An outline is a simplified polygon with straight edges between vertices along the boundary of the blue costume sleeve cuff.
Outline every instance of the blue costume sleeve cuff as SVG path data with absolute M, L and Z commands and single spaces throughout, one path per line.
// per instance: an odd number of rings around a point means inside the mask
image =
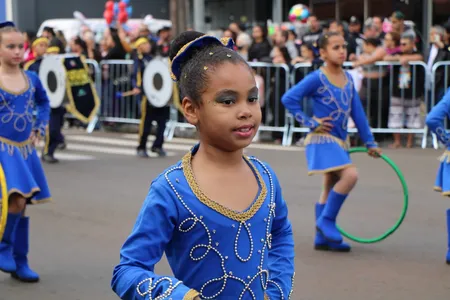
M 367 148 L 370 149 L 375 148 L 379 148 L 379 145 L 374 141 L 370 141 L 372 142 L 367 142 L 366 145 Z
M 304 126 L 309 128 L 313 130 L 320 126 L 320 123 L 315 120 L 311 118 L 305 118 L 302 113 L 299 112 L 295 114 L 295 119 Z
M 163 277 L 157 280 L 151 277 L 140 282 L 137 286 L 136 290 L 138 295 L 142 296 L 145 300 L 148 295 L 151 300 L 153 296 L 157 296 L 159 300 L 159 298 L 167 298 L 189 300 L 193 300 L 199 293 L 183 285 L 182 281 L 177 281 L 172 278 L 167 277 Z M 156 290 L 161 288 L 160 285 L 164 283 L 164 281 L 169 282 L 169 285 L 165 284 L 166 290 L 160 290 L 160 294 L 156 295 L 154 294 Z
M 39 124 L 39 125 L 34 127 L 33 130 L 34 131 L 38 133 L 41 137 L 45 137 L 46 131 L 46 125 L 43 123 Z

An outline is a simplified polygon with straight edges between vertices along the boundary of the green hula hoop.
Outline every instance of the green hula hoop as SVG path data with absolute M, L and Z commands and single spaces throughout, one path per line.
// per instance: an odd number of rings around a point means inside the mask
M 366 244 L 376 243 L 381 241 L 385 239 L 395 232 L 399 227 L 402 223 L 406 215 L 408 208 L 409 199 L 408 188 L 404 177 L 401 171 L 395 163 L 389 158 L 385 155 L 382 154 L 381 157 L 395 172 L 401 183 L 403 191 L 403 208 L 400 217 L 397 221 L 394 226 L 389 229 L 381 235 L 373 238 L 360 238 L 350 234 L 343 230 L 341 227 L 337 226 L 342 235 L 351 240 L 359 243 Z M 360 153 L 362 152 L 367 153 L 369 149 L 362 147 L 355 148 L 351 148 L 349 151 L 350 154 L 355 153 Z

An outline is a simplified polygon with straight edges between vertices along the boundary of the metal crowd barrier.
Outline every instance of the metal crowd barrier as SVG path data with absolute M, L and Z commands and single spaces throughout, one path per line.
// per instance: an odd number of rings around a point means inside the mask
M 363 68 L 373 74 L 383 74 L 366 79 L 361 79 L 359 94 L 369 119 L 372 131 L 379 134 L 398 133 L 412 133 L 422 135 L 422 149 L 427 146 L 428 129 L 424 125 L 425 115 L 437 101 L 437 89 L 444 90 L 448 88 L 450 62 L 439 62 L 434 65 L 431 73 L 427 71 L 427 65 L 423 62 L 411 62 L 411 79 L 413 99 L 423 102 L 426 110 L 422 116 L 422 127 L 410 129 L 400 128 L 388 128 L 387 123 L 390 101 L 393 94 L 394 85 L 398 83 L 398 78 L 394 78 L 393 66 L 401 65 L 395 62 L 377 62 L 372 66 Z M 255 75 L 259 75 L 259 83 L 264 85 L 264 100 L 262 104 L 263 119 L 260 128 L 260 132 L 270 132 L 274 139 L 281 139 L 282 145 L 287 146 L 292 145 L 294 133 L 307 133 L 309 129 L 301 126 L 284 108 L 280 99 L 287 90 L 317 68 L 309 63 L 296 64 L 291 71 L 286 64 L 276 64 L 253 62 L 248 63 L 254 69 Z M 118 93 L 123 93 L 131 90 L 131 76 L 133 60 L 106 60 L 99 63 L 93 60 L 85 61 L 95 72 L 95 85 L 101 101 L 101 106 L 98 117 L 88 127 L 88 132 L 92 132 L 97 122 L 103 122 L 137 124 L 141 121 L 139 119 L 140 101 L 136 96 L 118 97 Z M 167 124 L 166 135 L 167 140 L 172 139 L 177 128 L 193 128 L 193 126 L 185 122 L 176 108 L 172 106 L 170 119 Z M 303 107 L 308 113 L 312 113 L 309 99 L 303 99 Z M 445 83 L 444 87 L 437 87 L 434 79 L 441 73 L 441 80 Z M 422 83 L 416 80 L 423 80 L 424 96 L 417 95 L 416 86 L 420 88 Z M 433 147 L 438 148 L 437 138 L 433 135 Z M 349 70 L 352 64 L 348 62 L 343 66 Z M 356 128 L 349 128 L 350 133 L 358 132 Z M 423 73 L 423 79 L 418 77 L 419 71 Z M 402 92 L 401 101 L 405 100 Z M 355 73 L 355 69 L 349 72 Z
M 409 129 L 403 128 L 388 128 L 387 124 L 389 112 L 390 101 L 393 96 L 394 85 L 399 83 L 397 78 L 394 78 L 393 66 L 399 66 L 402 64 L 395 62 L 378 62 L 373 65 L 364 67 L 363 71 L 368 73 L 369 78 L 360 78 L 360 82 L 354 77 L 359 77 L 355 70 L 351 70 L 354 81 L 362 102 L 366 110 L 366 114 L 369 120 L 373 133 L 383 134 L 392 133 L 404 133 L 423 134 L 422 147 L 426 148 L 426 129 L 424 125 L 424 117 L 421 117 L 422 128 L 413 128 Z M 417 105 L 423 102 L 428 103 L 428 94 L 426 91 L 426 80 L 429 76 L 427 69 L 427 65 L 423 62 L 418 61 L 410 63 L 412 74 L 411 73 L 412 97 L 413 101 L 418 101 Z M 308 74 L 316 69 L 311 63 L 301 63 L 295 65 L 292 72 L 291 83 L 293 86 Z M 294 133 L 305 133 L 309 131 L 309 128 L 302 127 L 290 114 L 289 119 L 290 127 L 287 144 L 291 145 Z M 421 85 L 422 83 L 416 81 L 419 67 L 423 69 L 423 87 L 424 95 L 418 95 L 416 85 Z M 311 105 L 309 99 L 303 99 L 303 108 L 311 113 Z M 343 67 L 349 70 L 352 66 L 351 62 L 346 62 Z M 351 134 L 357 132 L 356 128 L 349 126 L 348 130 Z M 400 96 L 401 102 L 405 101 L 405 96 L 403 90 Z M 405 110 L 402 117 L 405 118 Z

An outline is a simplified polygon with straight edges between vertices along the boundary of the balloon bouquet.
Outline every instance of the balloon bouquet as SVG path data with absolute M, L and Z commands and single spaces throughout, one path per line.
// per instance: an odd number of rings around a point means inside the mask
M 131 16 L 133 11 L 132 6 L 129 6 L 130 0 L 122 0 L 119 2 L 115 2 L 110 0 L 105 3 L 105 10 L 103 16 L 109 26 L 115 26 L 117 22 L 122 25 L 126 23 Z

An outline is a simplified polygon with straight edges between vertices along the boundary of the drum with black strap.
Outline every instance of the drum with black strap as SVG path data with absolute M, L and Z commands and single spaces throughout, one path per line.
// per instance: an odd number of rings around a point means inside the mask
M 150 104 L 155 107 L 163 107 L 167 105 L 171 99 L 173 91 L 173 82 L 170 75 L 168 63 L 168 59 L 159 58 L 155 58 L 149 62 L 144 71 L 143 76 L 143 90 Z
M 43 58 L 39 68 L 39 77 L 42 84 L 47 93 L 50 103 L 51 108 L 57 108 L 62 106 L 65 98 L 66 92 L 66 71 L 63 65 L 63 56 L 57 55 L 50 55 Z

